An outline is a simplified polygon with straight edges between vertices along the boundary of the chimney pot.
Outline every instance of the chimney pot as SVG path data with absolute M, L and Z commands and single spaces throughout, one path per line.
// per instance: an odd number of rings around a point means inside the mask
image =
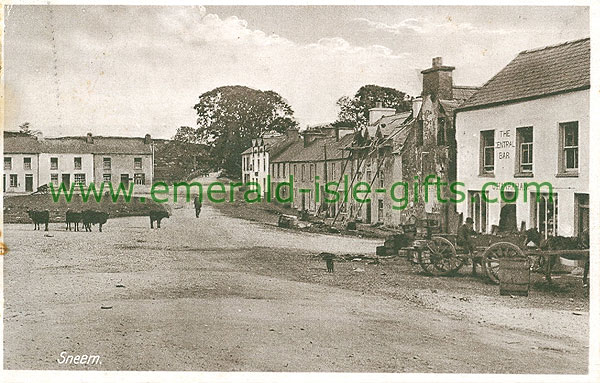
M 434 67 L 438 67 L 442 66 L 443 62 L 442 57 L 434 57 L 432 60 L 432 66 Z
M 86 138 L 86 142 L 90 144 L 94 143 L 93 142 L 93 137 L 91 132 L 88 132 Z
M 151 136 L 150 134 L 146 134 L 144 138 L 144 144 L 151 144 Z
M 381 101 L 377 101 L 376 104 L 376 108 L 382 108 L 382 103 Z

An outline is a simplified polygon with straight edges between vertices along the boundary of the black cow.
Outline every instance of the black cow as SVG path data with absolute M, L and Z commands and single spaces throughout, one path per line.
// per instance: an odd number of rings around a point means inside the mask
M 153 224 L 155 220 L 157 224 L 157 228 L 160 228 L 161 220 L 164 218 L 169 218 L 169 214 L 167 211 L 163 210 L 153 210 L 149 212 L 150 222 L 150 228 L 154 228 Z
M 40 211 L 36 211 L 28 210 L 27 212 L 30 218 L 33 220 L 34 224 L 34 230 L 38 230 L 39 229 L 41 230 L 40 224 L 45 224 L 45 231 L 48 231 L 49 216 L 49 212 L 48 210 Z
M 71 228 L 71 224 L 73 224 L 73 230 L 75 231 L 79 231 L 79 223 L 81 222 L 82 218 L 82 213 L 80 212 L 76 212 L 68 210 L 66 212 L 66 226 L 67 224 L 66 230 L 67 230 L 71 231 L 72 227 Z
M 106 223 L 108 219 L 109 215 L 108 213 L 98 211 L 90 210 L 86 210 L 81 213 L 83 225 L 86 232 L 88 231 L 90 232 L 92 231 L 91 226 L 93 224 L 99 224 L 99 232 L 102 232 L 102 225 Z

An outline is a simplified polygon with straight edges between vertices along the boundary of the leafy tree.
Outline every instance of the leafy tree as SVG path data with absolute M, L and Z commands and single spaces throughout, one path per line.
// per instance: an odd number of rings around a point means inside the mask
M 353 97 L 344 96 L 337 100 L 337 104 L 340 108 L 338 115 L 337 125 L 342 125 L 351 126 L 356 129 L 360 129 L 368 124 L 369 109 L 375 107 L 378 102 L 382 102 L 382 107 L 392 108 L 396 109 L 396 113 L 410 110 L 411 106 L 408 94 L 393 88 L 377 86 L 378 85 L 366 85 L 361 87 Z
M 34 130 L 31 128 L 31 124 L 29 122 L 25 122 L 20 125 L 19 126 L 20 132 L 29 135 L 34 136 L 38 136 L 42 133 L 38 130 Z
M 293 110 L 277 92 L 256 90 L 242 86 L 224 86 L 202 94 L 194 108 L 197 114 L 197 128 L 183 126 L 178 129 L 174 139 L 187 142 L 206 144 L 210 146 L 211 154 L 217 164 L 229 174 L 239 176 L 241 172 L 240 156 L 242 151 L 249 147 L 252 139 L 269 132 L 283 132 L 291 127 L 296 127 L 297 123 L 293 118 Z

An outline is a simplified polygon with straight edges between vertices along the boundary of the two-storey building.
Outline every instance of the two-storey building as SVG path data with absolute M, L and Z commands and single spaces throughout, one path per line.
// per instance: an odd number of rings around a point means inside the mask
M 589 228 L 589 134 L 590 38 L 547 47 L 523 51 L 456 111 L 456 134 L 458 146 L 458 181 L 465 184 L 466 199 L 457 207 L 464 217 L 473 217 L 477 231 L 490 232 L 495 225 L 501 232 L 524 228 L 536 228 L 546 236 L 558 235 L 573 236 Z M 539 194 L 534 184 L 550 183 L 553 189 L 543 186 Z M 500 188 L 504 184 L 504 198 L 500 198 Z

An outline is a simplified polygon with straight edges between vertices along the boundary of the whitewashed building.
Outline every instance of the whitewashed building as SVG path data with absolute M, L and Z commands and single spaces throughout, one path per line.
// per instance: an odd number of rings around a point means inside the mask
M 589 228 L 589 144 L 590 38 L 552 46 L 524 51 L 490 80 L 464 104 L 456 110 L 457 168 L 457 181 L 464 183 L 465 201 L 458 204 L 458 211 L 474 219 L 476 230 L 489 233 L 495 224 L 501 232 L 524 228 L 536 228 L 545 235 L 575 236 Z M 536 199 L 536 189 L 532 182 L 540 184 L 546 182 L 552 184 L 552 195 L 548 186 L 541 186 L 540 198 Z M 514 183 L 505 187 L 505 202 L 500 199 L 498 185 Z M 487 183 L 486 196 L 481 195 Z

